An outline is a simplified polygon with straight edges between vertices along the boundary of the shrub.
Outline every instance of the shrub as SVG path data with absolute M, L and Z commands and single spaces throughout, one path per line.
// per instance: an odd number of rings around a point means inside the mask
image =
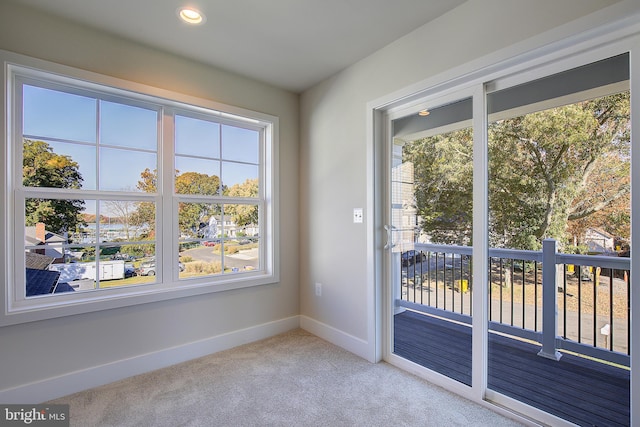
M 225 247 L 225 252 L 228 254 L 234 254 L 238 252 L 239 251 L 239 247 L 235 245 L 229 245 Z
M 185 273 L 190 274 L 198 275 L 209 274 L 213 274 L 220 273 L 222 269 L 220 262 L 213 262 L 209 263 L 202 261 L 194 261 L 185 264 Z

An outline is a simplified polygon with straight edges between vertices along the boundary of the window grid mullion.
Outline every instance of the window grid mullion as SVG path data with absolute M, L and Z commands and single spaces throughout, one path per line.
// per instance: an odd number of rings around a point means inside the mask
M 167 280 L 177 280 L 178 276 L 176 269 L 178 258 L 178 238 L 179 232 L 178 219 L 174 213 L 175 187 L 175 111 L 163 107 L 161 114 L 158 149 L 158 176 L 162 177 L 158 181 L 159 186 L 158 191 L 161 216 L 157 220 L 157 227 L 162 228 L 162 233 L 156 237 L 157 246 L 156 251 L 157 255 L 162 261 L 162 265 L 159 270 L 161 274 L 158 278 L 161 282 Z

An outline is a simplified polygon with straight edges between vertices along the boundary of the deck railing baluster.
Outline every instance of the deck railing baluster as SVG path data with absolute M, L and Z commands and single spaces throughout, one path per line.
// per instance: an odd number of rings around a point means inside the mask
M 534 331 L 538 332 L 538 262 L 534 260 Z
M 563 287 L 563 338 L 567 339 L 567 286 L 566 273 L 565 276 Z M 578 266 L 578 275 L 580 275 L 580 266 Z M 544 288 L 544 277 L 543 279 L 543 290 Z
M 510 309 L 510 322 L 511 326 L 514 326 L 514 287 L 515 289 L 514 282 L 514 269 L 513 260 L 511 260 L 511 264 L 509 268 L 510 268 L 510 296 L 511 300 Z
M 460 298 L 461 314 L 464 314 L 464 302 L 463 297 L 464 291 L 463 293 L 464 288 L 463 284 L 465 279 L 462 277 L 464 277 L 463 268 L 463 255 L 461 255 L 460 258 Z M 467 281 L 467 285 L 468 287 L 468 283 Z
M 424 265 L 424 252 L 420 250 L 420 304 L 423 304 L 423 300 L 424 288 L 423 283 L 424 285 L 423 263 Z
M 428 251 L 427 259 L 428 261 L 427 273 L 428 287 L 428 291 L 427 295 L 428 305 L 431 305 L 431 251 Z
M 438 268 L 438 252 L 436 252 L 435 255 L 435 269 L 436 267 L 435 276 L 435 293 L 436 307 L 437 309 L 439 305 L 438 292 L 438 275 L 439 277 Z
M 447 258 L 446 257 L 446 253 L 443 253 L 443 307 L 446 311 L 447 307 L 447 295 L 446 288 L 447 284 L 446 263 Z
M 614 302 L 613 304 L 614 298 L 613 299 L 614 291 L 614 286 L 613 288 L 614 280 L 613 282 L 614 275 L 614 271 L 615 270 L 611 269 L 609 284 L 609 296 L 610 294 L 609 303 L 609 333 L 608 338 L 609 350 L 613 352 L 613 344 L 614 316 L 613 318 L 614 310 Z
M 416 276 L 416 260 L 415 251 L 413 254 L 413 263 L 411 263 L 412 267 L 413 279 L 413 302 L 417 301 L 416 300 L 416 287 L 417 283 Z
M 581 335 L 582 314 L 582 273 L 579 268 L 578 289 L 578 299 L 577 322 L 577 339 L 578 343 L 581 343 Z
M 594 282 L 592 283 L 594 284 L 593 291 L 593 346 L 596 347 L 597 345 L 597 293 L 597 289 L 599 285 L 598 280 L 599 282 L 599 278 L 596 274 Z
M 525 315 L 526 301 L 526 296 L 525 291 L 526 279 L 525 275 L 526 265 L 524 260 L 522 260 L 522 329 L 526 329 L 526 319 Z
M 499 280 L 499 294 L 500 298 L 499 299 L 500 303 L 499 310 L 499 322 L 503 324 L 503 290 L 504 286 L 503 281 L 503 259 L 499 257 L 499 273 L 500 271 Z

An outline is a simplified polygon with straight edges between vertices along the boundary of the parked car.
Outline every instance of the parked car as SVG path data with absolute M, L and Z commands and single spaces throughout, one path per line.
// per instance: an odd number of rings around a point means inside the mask
M 407 251 L 402 253 L 401 256 L 401 262 L 402 266 L 407 266 L 412 264 L 415 262 L 421 262 L 425 259 L 425 255 L 424 253 L 413 250 L 409 250 Z
M 124 277 L 127 278 L 132 277 L 137 275 L 137 273 L 135 267 L 130 263 L 125 263 L 124 268 Z
M 156 273 L 156 265 L 155 260 L 151 260 L 153 261 L 146 261 L 141 263 L 140 266 L 137 271 L 137 274 L 141 276 L 154 276 Z
M 136 272 L 138 275 L 145 276 L 154 276 L 156 273 L 156 266 L 155 259 L 151 261 L 146 261 L 142 263 Z M 180 272 L 184 271 L 185 267 L 183 263 L 179 261 L 178 266 Z

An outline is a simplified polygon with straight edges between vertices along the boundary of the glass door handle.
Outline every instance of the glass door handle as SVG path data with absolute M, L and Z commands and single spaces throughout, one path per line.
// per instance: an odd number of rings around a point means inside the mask
M 393 241 L 393 231 L 396 230 L 396 227 L 392 225 L 391 226 L 387 225 L 384 225 L 384 229 L 386 230 L 387 236 L 387 242 L 384 247 L 384 249 L 390 249 L 396 246 L 396 245 Z

